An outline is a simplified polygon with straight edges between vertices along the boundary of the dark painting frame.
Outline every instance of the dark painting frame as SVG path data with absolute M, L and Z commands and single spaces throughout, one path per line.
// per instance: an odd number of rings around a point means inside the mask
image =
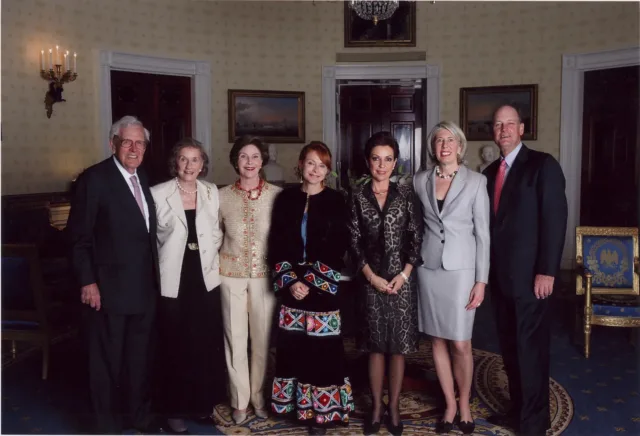
M 517 107 L 522 113 L 522 120 L 525 125 L 523 140 L 537 140 L 537 122 L 538 84 L 525 84 L 523 85 L 516 85 L 460 88 L 460 125 L 468 141 L 481 141 L 493 139 L 492 120 L 493 113 L 499 106 L 507 104 Z
M 305 93 L 296 91 L 274 91 L 229 89 L 228 94 L 228 142 L 233 142 L 239 137 L 246 134 L 260 137 L 269 143 L 305 143 Z
M 376 24 L 369 20 L 362 20 L 349 6 L 349 1 L 344 1 L 344 47 L 416 47 L 416 1 L 400 1 L 398 9 L 394 13 L 389 19 L 380 21 Z

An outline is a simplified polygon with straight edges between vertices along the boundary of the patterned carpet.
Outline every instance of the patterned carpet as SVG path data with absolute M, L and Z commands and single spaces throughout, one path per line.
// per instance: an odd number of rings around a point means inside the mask
M 629 329 L 595 328 L 592 335 L 592 357 L 586 361 L 582 355 L 581 345 L 576 341 L 574 315 L 575 309 L 569 299 L 556 298 L 553 305 L 551 389 L 552 435 L 586 435 L 640 434 L 640 380 L 638 370 L 640 359 L 637 346 L 633 346 Z M 2 434 L 75 434 L 88 432 L 90 419 L 88 396 L 83 381 L 87 374 L 81 363 L 81 349 L 78 338 L 69 338 L 54 345 L 49 381 L 40 380 L 40 352 L 22 349 L 15 363 L 7 353 L 7 344 L 3 343 L 2 394 Z M 502 410 L 508 403 L 506 379 L 498 351 L 493 316 L 489 304 L 483 304 L 477 315 L 474 331 L 474 356 L 475 364 L 472 411 L 476 419 L 476 434 L 511 435 L 508 430 L 490 424 L 484 419 L 493 412 Z M 401 402 L 401 411 L 407 434 L 432 434 L 442 411 L 442 402 L 427 341 L 423 341 L 419 352 L 408 359 L 405 384 Z M 222 405 L 217 407 L 215 415 L 220 425 L 216 426 L 189 422 L 191 434 L 249 434 L 280 435 L 305 434 L 305 428 L 278 419 L 258 420 L 253 416 L 242 426 L 231 425 L 229 408 Z M 345 342 L 352 368 L 351 374 L 356 400 L 356 409 L 349 427 L 332 429 L 329 434 L 361 434 L 362 420 L 368 408 L 364 362 L 354 350 L 351 339 Z

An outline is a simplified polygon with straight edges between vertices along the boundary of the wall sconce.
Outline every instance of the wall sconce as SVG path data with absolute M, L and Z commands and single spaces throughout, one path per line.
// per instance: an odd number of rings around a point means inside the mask
M 53 56 L 53 49 L 49 49 L 48 58 L 48 70 L 45 70 L 45 51 L 41 49 L 41 67 L 40 74 L 43 79 L 49 81 L 49 88 L 45 95 L 44 101 L 47 115 L 49 119 L 53 111 L 53 105 L 54 103 L 67 101 L 61 97 L 64 90 L 62 84 L 75 81 L 78 75 L 76 71 L 77 65 L 77 53 L 73 53 L 73 63 L 71 68 L 71 61 L 69 51 L 66 51 L 61 59 L 60 54 L 59 46 L 55 46 L 55 59 Z

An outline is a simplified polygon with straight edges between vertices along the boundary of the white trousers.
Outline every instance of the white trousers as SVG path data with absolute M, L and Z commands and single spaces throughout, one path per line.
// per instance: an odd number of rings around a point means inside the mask
M 221 276 L 221 291 L 222 309 L 225 337 L 225 354 L 229 374 L 231 407 L 241 410 L 246 409 L 250 401 L 254 408 L 261 409 L 265 408 L 265 400 L 263 390 L 268 360 L 270 332 L 276 303 L 276 299 L 268 278 L 234 278 Z M 251 342 L 251 369 L 249 373 L 248 350 L 248 341 L 250 336 Z

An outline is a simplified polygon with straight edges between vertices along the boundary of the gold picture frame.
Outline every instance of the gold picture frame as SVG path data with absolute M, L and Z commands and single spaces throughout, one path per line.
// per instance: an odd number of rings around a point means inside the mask
M 484 141 L 493 139 L 493 112 L 502 105 L 508 104 L 518 108 L 521 113 L 525 127 L 522 140 L 537 140 L 537 122 L 538 84 L 525 84 L 523 85 L 516 85 L 460 88 L 460 125 L 468 141 Z
M 578 226 L 576 229 L 576 262 L 578 269 L 587 268 L 584 263 L 588 261 L 583 258 L 584 239 L 587 237 L 628 237 L 632 238 L 633 248 L 633 255 L 632 264 L 627 266 L 632 270 L 632 287 L 628 288 L 600 287 L 592 287 L 593 294 L 639 295 L 640 295 L 640 284 L 638 271 L 640 259 L 638 240 L 638 228 L 628 227 L 606 227 Z M 582 295 L 585 293 L 585 286 L 582 274 L 576 274 L 576 295 Z
M 380 21 L 375 25 L 373 21 L 361 19 L 351 8 L 348 1 L 344 1 L 344 47 L 416 47 L 416 1 L 400 1 L 398 8 L 390 18 Z
M 258 136 L 270 143 L 305 143 L 305 93 L 294 91 L 274 91 L 229 89 L 228 94 L 228 142 L 233 142 L 239 137 L 245 135 Z

